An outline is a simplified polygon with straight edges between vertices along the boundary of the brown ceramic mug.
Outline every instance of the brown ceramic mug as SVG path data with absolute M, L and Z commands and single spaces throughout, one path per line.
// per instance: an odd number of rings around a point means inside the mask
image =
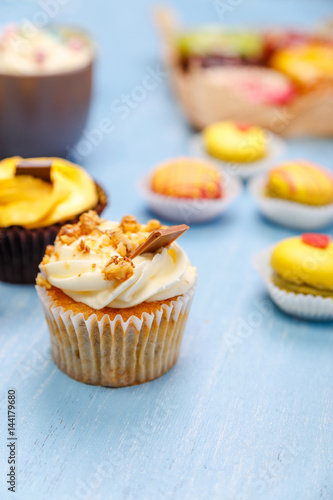
M 3 158 L 18 155 L 23 157 L 52 156 L 67 156 L 69 150 L 78 140 L 86 124 L 90 105 L 92 88 L 92 77 L 94 56 L 86 65 L 78 69 L 48 74 L 21 75 L 0 73 L 0 157 Z M 70 30 L 86 38 L 86 35 L 77 30 Z

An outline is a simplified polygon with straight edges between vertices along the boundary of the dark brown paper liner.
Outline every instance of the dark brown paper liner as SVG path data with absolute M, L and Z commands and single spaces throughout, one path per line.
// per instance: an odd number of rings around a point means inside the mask
M 28 229 L 18 226 L 13 226 L 6 228 L 0 228 L 0 281 L 19 284 L 34 284 L 38 271 L 38 267 L 44 255 L 47 244 L 53 244 L 56 236 L 62 226 L 67 223 L 73 224 L 79 220 L 79 214 L 76 218 L 69 220 L 60 222 L 47 227 L 32 229 Z M 94 209 L 100 216 L 107 204 L 107 195 L 100 186 L 96 183 L 99 201 Z

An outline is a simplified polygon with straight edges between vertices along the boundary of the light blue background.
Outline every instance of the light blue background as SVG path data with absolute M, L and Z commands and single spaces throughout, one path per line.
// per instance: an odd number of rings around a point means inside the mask
M 199 273 L 199 285 L 188 324 L 178 365 L 159 380 L 141 386 L 116 390 L 86 386 L 68 378 L 56 368 L 50 357 L 48 332 L 33 286 L 0 285 L 1 396 L 0 435 L 0 498 L 23 500 L 107 499 L 118 500 L 192 499 L 251 500 L 306 500 L 333 499 L 332 468 L 332 375 L 333 323 L 319 324 L 295 320 L 281 313 L 269 303 L 263 284 L 250 265 L 251 256 L 264 247 L 295 233 L 270 224 L 259 216 L 248 194 L 244 194 L 224 217 L 213 223 L 191 228 L 181 242 Z M 135 188 L 138 178 L 157 162 L 186 152 L 191 134 L 170 91 L 166 77 L 123 117 L 120 112 L 111 112 L 115 102 L 141 84 L 148 70 L 160 67 L 160 45 L 151 21 L 153 1 L 61 0 L 66 4 L 54 21 L 83 25 L 93 34 L 99 47 L 94 102 L 87 131 L 98 128 L 105 117 L 112 121 L 114 128 L 84 159 L 85 168 L 109 191 L 111 201 L 104 215 L 115 220 L 129 212 L 143 221 L 150 217 Z M 244 0 L 239 2 L 224 1 L 234 7 L 225 14 L 225 22 L 236 25 L 278 23 L 308 27 L 333 14 L 331 0 L 271 1 Z M 11 386 L 17 390 L 18 468 L 17 494 L 6 492 L 6 393 Z M 332 168 L 333 148 L 331 140 L 290 140 L 288 156 L 308 158 Z M 212 1 L 172 1 L 187 24 L 220 21 Z M 42 9 L 37 2 L 1 0 L 0 22 L 33 18 Z

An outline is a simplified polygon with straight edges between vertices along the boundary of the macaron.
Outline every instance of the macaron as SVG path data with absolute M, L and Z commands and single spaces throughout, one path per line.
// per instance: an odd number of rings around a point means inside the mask
M 267 134 L 262 128 L 258 126 L 239 123 L 228 121 L 223 121 L 211 125 L 205 128 L 203 132 L 204 145 L 207 153 L 211 156 L 219 160 L 240 163 L 248 163 L 256 161 L 265 157 L 267 153 Z
M 266 195 L 269 197 L 287 200 L 309 205 L 321 206 L 333 203 L 333 176 L 328 170 L 304 160 L 289 160 L 270 171 L 266 187 Z
M 221 175 L 218 169 L 214 166 L 204 161 L 191 158 L 178 158 L 164 164 L 156 169 L 153 174 L 151 180 L 151 189 L 156 193 L 166 196 L 178 198 L 193 199 L 222 199 L 223 193 Z
M 333 297 L 333 244 L 327 235 L 315 233 L 306 233 L 302 235 L 281 241 L 272 251 L 270 263 L 273 271 L 272 278 L 273 283 L 279 288 L 288 292 L 293 292 L 297 294 L 312 295 L 326 297 Z
M 214 163 L 208 160 L 192 157 L 179 157 L 170 159 L 157 166 L 146 176 L 142 178 L 138 184 L 139 189 L 152 212 L 164 219 L 180 223 L 202 223 L 219 217 L 239 195 L 243 186 L 237 177 L 226 177 Z

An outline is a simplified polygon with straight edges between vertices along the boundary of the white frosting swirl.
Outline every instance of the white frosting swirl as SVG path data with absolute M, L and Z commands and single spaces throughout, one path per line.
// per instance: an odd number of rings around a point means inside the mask
M 124 281 L 114 280 L 106 280 L 103 271 L 104 267 L 111 257 L 119 255 L 115 249 L 109 245 L 103 247 L 103 235 L 93 238 L 89 236 L 82 236 L 69 245 L 64 244 L 58 239 L 56 240 L 54 250 L 48 263 L 41 263 L 40 268 L 43 275 L 50 284 L 60 289 L 77 302 L 81 302 L 97 310 L 104 307 L 121 308 L 131 307 L 144 302 L 160 301 L 186 293 L 196 281 L 196 269 L 190 265 L 188 257 L 178 244 L 174 243 L 153 253 L 146 253 L 133 258 L 134 270 L 133 276 Z M 91 249 L 89 253 L 84 253 L 77 248 L 82 239 Z M 103 229 L 116 229 L 118 223 L 103 223 Z
M 18 75 L 41 75 L 76 70 L 85 66 L 93 59 L 93 49 L 92 45 L 84 35 L 78 32 L 59 28 L 58 30 L 25 29 L 23 25 L 6 25 L 0 33 L 0 72 L 5 74 Z

